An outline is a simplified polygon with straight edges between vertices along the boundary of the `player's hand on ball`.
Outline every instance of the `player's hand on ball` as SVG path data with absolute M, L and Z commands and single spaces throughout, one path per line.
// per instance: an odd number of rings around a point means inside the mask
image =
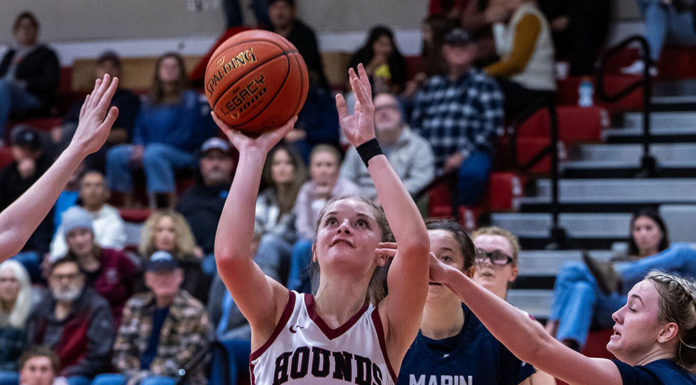
M 75 150 L 82 152 L 85 156 L 95 152 L 101 148 L 108 138 L 110 130 L 114 123 L 118 115 L 118 109 L 114 107 L 109 108 L 112 98 L 118 87 L 118 78 L 114 77 L 112 80 L 108 74 L 102 79 L 97 79 L 93 91 L 87 95 L 80 112 L 78 125 L 69 147 Z
M 255 138 L 250 137 L 239 131 L 231 128 L 218 117 L 215 112 L 211 112 L 213 119 L 230 141 L 240 153 L 246 151 L 261 151 L 265 154 L 293 129 L 294 125 L 297 120 L 297 116 L 294 116 L 282 126 L 272 130 L 267 131 Z
M 372 99 L 372 91 L 369 78 L 362 64 L 358 64 L 358 74 L 353 69 L 349 69 L 349 80 L 353 91 L 356 97 L 353 116 L 348 114 L 345 98 L 340 93 L 336 97 L 336 104 L 339 115 L 339 122 L 344 135 L 353 146 L 356 147 L 374 138 L 375 138 L 374 123 L 374 114 L 375 108 Z

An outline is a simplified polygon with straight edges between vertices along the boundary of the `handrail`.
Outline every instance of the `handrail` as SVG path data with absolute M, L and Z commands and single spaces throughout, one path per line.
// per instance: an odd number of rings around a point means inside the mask
M 558 120 L 556 106 L 553 96 L 538 101 L 512 119 L 512 123 L 508 127 L 508 131 L 511 136 L 511 152 L 515 168 L 521 173 L 526 174 L 537 164 L 541 161 L 549 154 L 551 158 L 550 173 L 551 185 L 551 201 L 550 205 L 551 219 L 551 227 L 549 230 L 549 236 L 551 243 L 546 247 L 550 249 L 564 248 L 566 241 L 566 231 L 559 224 L 559 214 L 560 210 L 559 197 L 559 170 L 558 147 L 559 136 L 558 131 Z M 518 127 L 529 118 L 542 108 L 548 109 L 549 113 L 549 135 L 550 143 L 525 163 L 521 165 L 517 157 L 517 149 Z
M 641 171 L 637 176 L 653 177 L 657 175 L 657 164 L 655 159 L 650 153 L 651 131 L 651 123 L 650 119 L 653 108 L 651 99 L 652 91 L 652 77 L 650 74 L 650 69 L 652 62 L 650 55 L 650 48 L 645 38 L 639 35 L 635 35 L 627 38 L 615 46 L 605 51 L 600 57 L 596 63 L 596 83 L 598 96 L 605 101 L 612 103 L 622 99 L 638 88 L 643 88 L 643 130 L 642 147 L 643 151 L 641 159 Z M 612 95 L 607 94 L 604 84 L 604 79 L 607 60 L 634 43 L 638 43 L 641 49 L 641 59 L 645 64 L 641 78 Z

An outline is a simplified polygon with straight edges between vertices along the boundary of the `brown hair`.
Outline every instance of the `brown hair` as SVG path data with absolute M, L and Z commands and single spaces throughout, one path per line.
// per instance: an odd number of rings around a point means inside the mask
M 59 367 L 59 361 L 57 356 L 55 352 L 48 347 L 39 345 L 35 345 L 24 351 L 20 356 L 18 360 L 18 366 L 20 371 L 24 368 L 25 364 L 32 358 L 37 357 L 45 357 L 49 358 L 53 372 L 57 374 Z
M 177 61 L 179 68 L 179 75 L 175 83 L 175 87 L 174 94 L 176 98 L 180 98 L 183 92 L 188 88 L 189 84 L 188 78 L 186 72 L 186 67 L 182 56 L 175 52 L 167 52 L 158 58 L 155 67 L 150 94 L 150 102 L 155 105 L 164 103 L 168 96 L 164 94 L 164 89 L 163 84 L 159 77 L 159 72 L 161 64 L 165 59 L 173 58 Z
M 15 19 L 13 25 L 13 31 L 15 31 L 19 26 L 20 22 L 24 19 L 28 20 L 38 32 L 39 28 L 39 24 L 38 20 L 34 14 L 32 12 L 28 11 L 22 11 Z
M 499 227 L 495 226 L 489 226 L 480 228 L 471 234 L 471 238 L 474 239 L 481 235 L 489 235 L 500 236 L 506 239 L 509 243 L 511 247 L 513 254 L 513 266 L 517 265 L 520 250 L 520 246 L 519 242 L 518 237 L 513 234 L 509 231 Z
M 273 189 L 280 211 L 279 216 L 292 211 L 299 191 L 306 179 L 307 174 L 304 162 L 299 154 L 294 147 L 284 142 L 280 142 L 270 150 L 267 156 L 262 173 L 264 182 Z M 292 181 L 290 183 L 289 193 L 285 195 L 278 194 L 278 189 L 272 178 L 272 171 L 271 171 L 273 159 L 276 153 L 281 150 L 287 153 L 294 168 Z
M 392 232 L 383 209 L 375 204 L 372 200 L 360 196 L 350 195 L 340 195 L 328 200 L 320 212 L 315 229 L 315 236 L 321 222 L 326 213 L 327 207 L 338 201 L 351 199 L 366 204 L 371 210 L 375 220 L 381 232 L 381 242 L 391 242 L 394 240 Z M 365 301 L 371 303 L 375 306 L 387 295 L 387 273 L 392 260 L 391 257 L 384 266 L 377 266 L 374 270 L 368 286 Z M 313 262 L 310 267 L 311 275 L 314 276 L 319 273 L 319 266 L 317 262 Z
M 457 222 L 450 219 L 434 218 L 430 218 L 426 220 L 426 230 L 443 230 L 448 232 L 453 236 L 459 247 L 463 258 L 463 272 L 467 271 L 474 265 L 476 257 L 476 248 L 471 238 L 466 233 L 465 229 Z
M 645 278 L 653 283 L 660 297 L 659 306 L 660 312 L 658 319 L 662 322 L 675 322 L 678 326 L 678 336 L 679 342 L 674 361 L 679 365 L 691 371 L 696 370 L 696 281 L 657 271 L 651 271 Z

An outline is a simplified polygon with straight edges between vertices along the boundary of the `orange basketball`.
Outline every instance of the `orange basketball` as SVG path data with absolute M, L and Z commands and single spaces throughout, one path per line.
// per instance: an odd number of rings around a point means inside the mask
M 207 65 L 205 76 L 205 93 L 211 107 L 218 117 L 233 128 L 249 134 L 258 134 L 282 125 L 299 112 L 305 102 L 308 90 L 308 73 L 305 62 L 293 44 L 283 37 L 275 33 L 262 30 L 252 30 L 236 34 L 224 42 L 216 49 Z

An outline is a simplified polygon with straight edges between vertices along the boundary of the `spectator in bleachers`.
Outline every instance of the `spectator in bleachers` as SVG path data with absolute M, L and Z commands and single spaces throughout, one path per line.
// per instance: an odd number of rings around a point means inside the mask
M 59 82 L 60 76 L 60 67 L 58 59 L 54 51 L 46 45 L 38 42 L 39 23 L 36 17 L 30 12 L 26 11 L 19 14 L 16 18 L 13 25 L 14 45 L 5 55 L 0 63 L 0 142 L 6 138 L 6 124 L 12 114 L 20 114 L 35 111 L 48 110 L 52 105 Z
M 582 76 L 593 75 L 596 58 L 608 35 L 611 18 L 611 0 L 586 0 L 582 1 L 570 0 L 539 0 L 540 7 L 550 22 L 555 50 L 557 59 L 566 58 L 570 64 L 570 76 Z
M 458 195 L 460 203 L 464 205 L 474 205 L 485 190 L 493 156 L 493 141 L 498 131 L 502 130 L 504 117 L 503 96 L 495 80 L 471 66 L 475 56 L 475 42 L 471 34 L 464 30 L 456 28 L 446 34 L 442 50 L 448 69 L 448 74 L 430 78 L 422 90 L 417 94 L 412 117 L 412 128 L 429 142 L 435 155 L 435 164 L 438 175 L 455 171 L 458 181 Z
M 311 179 L 303 184 L 299 191 L 295 207 L 295 228 L 299 237 L 292 247 L 290 267 L 288 278 L 287 287 L 291 290 L 307 293 L 311 292 L 310 280 L 308 268 L 312 258 L 312 247 L 315 236 L 315 228 L 321 210 L 329 199 L 342 195 L 355 195 L 359 193 L 359 189 L 352 181 L 339 177 L 340 154 L 335 147 L 327 145 L 317 145 L 311 153 L 310 170 Z
M 85 210 L 93 221 L 94 239 L 96 245 L 106 248 L 121 250 L 125 247 L 127 238 L 124 222 L 118 210 L 107 203 L 110 193 L 103 174 L 95 169 L 85 173 L 80 180 L 79 201 L 79 206 Z M 54 260 L 65 255 L 68 248 L 65 241 L 65 231 L 62 222 L 56 232 L 50 245 L 50 259 Z
M 109 304 L 92 289 L 85 286 L 86 278 L 77 261 L 71 258 L 62 258 L 54 262 L 51 266 L 48 279 L 50 294 L 43 297 L 31 313 L 27 328 L 27 341 L 29 345 L 43 345 L 49 347 L 58 355 L 60 362 L 59 376 L 65 376 L 69 385 L 86 385 L 93 376 L 107 368 L 114 336 L 114 327 Z
M 21 264 L 15 261 L 9 260 L 0 264 L 0 385 L 16 385 L 19 377 L 18 373 L 17 358 L 24 348 L 26 323 L 32 307 L 32 291 L 30 277 Z
M 207 314 L 203 305 L 182 288 L 183 277 L 184 273 L 175 258 L 169 252 L 159 251 L 152 255 L 146 265 L 145 281 L 149 292 L 138 294 L 129 299 L 124 309 L 123 320 L 116 337 L 112 363 L 120 374 L 102 374 L 93 380 L 92 385 L 122 385 L 126 384 L 155 385 L 175 385 L 181 374 L 178 372 L 183 369 L 186 373 L 186 383 L 194 385 L 205 385 L 206 381 L 200 364 L 191 366 L 194 360 L 206 352 L 210 328 Z
M 387 92 L 398 94 L 404 89 L 406 78 L 406 61 L 400 52 L 396 43 L 393 31 L 388 27 L 379 25 L 374 27 L 370 30 L 367 38 L 363 46 L 358 49 L 353 55 L 349 63 L 349 67 L 357 71 L 357 64 L 362 63 L 365 67 L 365 69 L 370 78 L 372 88 L 374 93 Z
M 446 377 L 453 378 L 468 378 L 469 383 L 478 384 L 531 384 L 529 379 L 535 371 L 533 367 L 524 363 L 503 346 L 481 323 L 468 307 L 464 306 L 454 292 L 442 285 L 430 285 L 420 325 L 420 332 L 404 357 L 397 385 L 420 383 L 442 383 Z M 426 223 L 430 240 L 431 258 L 436 258 L 471 277 L 478 268 L 482 257 L 460 224 L 450 220 L 434 219 Z M 538 384 L 555 384 L 555 382 L 539 382 Z M 509 256 L 506 261 L 510 267 L 511 260 Z
M 61 257 L 67 256 L 76 260 L 85 276 L 86 286 L 93 289 L 109 302 L 115 327 L 120 324 L 122 308 L 126 301 L 132 296 L 137 278 L 139 274 L 139 267 L 123 252 L 98 243 L 96 238 L 97 220 L 93 220 L 91 213 L 79 207 L 73 207 L 65 211 L 61 234 L 67 249 Z
M 224 0 L 223 3 L 225 13 L 227 28 L 230 28 L 244 25 L 242 7 L 242 0 Z M 267 0 L 251 0 L 250 8 L 252 9 L 256 20 L 256 24 L 258 28 L 265 28 L 271 25 L 268 14 L 268 7 Z M 245 0 L 243 4 L 247 4 Z
M 410 128 L 405 120 L 400 104 L 395 95 L 386 93 L 381 93 L 374 96 L 375 116 L 375 132 L 378 141 L 393 168 L 410 194 L 415 194 L 430 183 L 435 175 L 434 163 L 435 158 L 429 143 Z M 356 184 L 359 189 L 359 195 L 371 199 L 376 199 L 376 190 L 368 171 L 355 148 L 351 147 L 347 151 L 340 172 L 340 176 Z
M 0 171 L 0 210 L 3 210 L 30 188 L 51 165 L 52 159 L 47 155 L 43 141 L 39 132 L 29 126 L 17 127 L 13 130 L 12 147 L 13 162 Z M 39 266 L 43 256 L 49 249 L 50 240 L 53 233 L 53 217 L 52 212 L 46 216 L 15 259 L 24 265 L 34 281 L 39 280 Z
M 213 137 L 204 142 L 200 150 L 201 156 L 199 161 L 200 175 L 195 184 L 187 190 L 183 192 L 175 209 L 182 214 L 189 224 L 196 242 L 201 249 L 204 256 L 201 265 L 204 272 L 209 275 L 214 275 L 216 270 L 214 258 L 214 241 L 218 222 L 231 184 L 232 176 L 236 163 L 233 157 L 232 150 L 228 142 L 217 137 Z
M 119 87 L 113 97 L 110 105 L 118 107 L 119 115 L 110 132 L 105 145 L 96 153 L 89 156 L 85 161 L 87 169 L 95 169 L 105 173 L 106 161 L 106 153 L 108 149 L 116 145 L 130 142 L 132 135 L 133 128 L 140 105 L 140 98 L 131 91 Z M 74 103 L 63 119 L 61 125 L 53 128 L 51 132 L 51 137 L 59 152 L 66 148 L 72 138 L 77 126 L 82 102 Z M 122 77 L 122 65 L 120 57 L 113 51 L 106 51 L 96 59 L 95 68 L 95 79 L 101 79 L 106 73 L 113 77 Z
M 152 88 L 148 99 L 141 105 L 133 131 L 133 144 L 118 145 L 109 150 L 107 156 L 107 178 L 111 189 L 123 194 L 125 206 L 133 206 L 131 168 L 144 168 L 150 208 L 159 206 L 174 207 L 176 198 L 175 169 L 194 168 L 198 165 L 195 152 L 204 141 L 216 133 L 205 97 L 188 88 L 188 81 L 184 61 L 179 54 L 170 52 L 160 56 L 156 64 Z M 157 204 L 162 198 L 167 204 Z
M 298 119 L 293 130 L 288 133 L 284 139 L 287 142 L 293 145 L 300 154 L 304 162 L 308 164 L 311 151 L 317 144 L 329 144 L 339 147 L 339 142 L 340 132 L 338 122 L 338 113 L 336 109 L 334 97 L 331 92 L 327 89 L 315 86 L 310 86 L 305 104 L 298 115 Z
M 556 89 L 556 82 L 554 74 L 554 48 L 549 25 L 544 15 L 538 8 L 534 0 L 510 0 L 506 3 L 512 13 L 507 24 L 497 23 L 494 27 L 494 36 L 497 50 L 500 60 L 485 67 L 484 70 L 487 74 L 496 78 L 505 97 L 505 111 L 508 118 L 513 118 L 541 100 L 547 100 L 551 98 Z
M 656 65 L 660 57 L 664 44 L 668 42 L 679 45 L 696 45 L 696 37 L 693 2 L 686 0 L 637 0 L 645 25 L 645 35 L 650 51 L 650 66 L 649 71 L 652 76 L 656 76 L 658 72 Z M 621 72 L 625 74 L 642 75 L 645 65 L 642 60 L 636 60 L 630 66 L 622 68 Z
M 650 230 L 655 225 L 650 225 L 649 218 L 653 218 L 649 212 L 643 218 L 635 219 L 643 221 L 642 230 L 629 240 L 628 255 L 637 257 L 629 260 L 613 260 L 605 261 L 596 259 L 589 254 L 583 254 L 583 258 L 590 271 L 593 275 L 600 289 L 605 294 L 615 293 L 626 294 L 628 290 L 652 270 L 656 269 L 670 273 L 691 278 L 696 278 L 696 249 L 688 244 L 675 243 L 664 249 L 657 250 L 641 247 L 642 244 L 648 244 L 650 240 Z
M 281 142 L 272 149 L 266 159 L 263 171 L 263 180 L 269 186 L 259 193 L 256 203 L 255 212 L 255 226 L 260 228 L 262 235 L 255 261 L 269 277 L 284 283 L 287 276 L 292 247 L 297 239 L 297 232 L 295 226 L 295 207 L 298 193 L 306 178 L 306 168 L 299 154 L 287 143 Z
M 157 251 L 166 251 L 175 257 L 184 274 L 182 288 L 203 303 L 207 302 L 210 281 L 201 268 L 202 251 L 197 247 L 190 227 L 185 218 L 176 211 L 167 209 L 153 212 L 145 222 L 141 231 L 141 236 L 138 250 L 143 261 L 147 262 L 150 255 Z
M 23 352 L 19 357 L 18 362 L 20 368 L 19 375 L 19 384 L 24 385 L 68 385 L 64 377 L 56 377 L 59 369 L 59 360 L 56 354 L 48 348 L 43 346 L 34 346 Z
M 322 88 L 328 89 L 328 82 L 324 72 L 321 58 L 315 33 L 311 28 L 296 17 L 296 7 L 295 0 L 267 0 L 268 8 L 268 13 L 271 25 L 268 29 L 285 37 L 296 47 L 306 63 L 309 74 L 309 79 L 310 87 L 314 86 Z
M 70 176 L 65 187 L 58 197 L 53 208 L 53 219 L 54 237 L 60 226 L 63 213 L 68 209 L 78 204 L 80 189 L 80 182 L 82 177 L 85 172 L 85 162 L 81 162 L 79 166 Z
M 608 328 L 612 326 L 613 322 L 611 314 L 626 303 L 626 295 L 613 292 L 605 294 L 598 285 L 590 270 L 583 262 L 570 262 L 563 265 L 556 278 L 551 314 L 546 327 L 549 332 L 566 345 L 577 350 L 582 350 L 591 326 L 596 325 L 602 328 Z M 620 255 L 613 258 L 614 262 L 629 262 L 674 250 L 669 243 L 668 232 L 663 220 L 655 211 L 647 209 L 636 212 L 630 222 L 629 250 L 627 255 Z

